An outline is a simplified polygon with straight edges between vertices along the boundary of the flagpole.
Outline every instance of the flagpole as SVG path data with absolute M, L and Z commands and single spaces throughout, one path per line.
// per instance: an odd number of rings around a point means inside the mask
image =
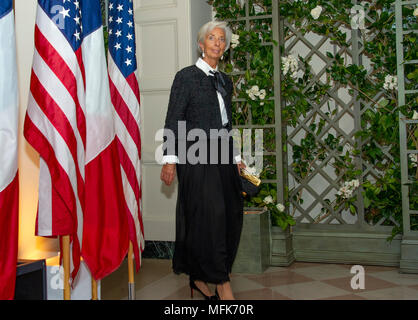
M 131 241 L 129 242 L 128 257 L 128 273 L 129 277 L 128 278 L 128 299 L 130 300 L 134 300 L 136 299 L 135 294 L 135 290 L 134 271 L 133 250 L 133 246 Z
M 70 278 L 70 236 L 68 235 L 64 235 L 66 236 L 62 236 L 62 247 L 64 275 L 64 300 L 71 300 Z
M 97 282 L 92 276 L 92 300 L 98 300 L 98 293 Z

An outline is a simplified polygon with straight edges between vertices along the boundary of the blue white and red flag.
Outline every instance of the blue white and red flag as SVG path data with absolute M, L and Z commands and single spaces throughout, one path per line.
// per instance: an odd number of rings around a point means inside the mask
M 16 51 L 13 4 L 11 0 L 2 0 L 0 3 L 0 300 L 9 300 L 14 298 L 18 247 L 18 212 L 19 192 L 18 169 L 18 86 L 16 60 Z
M 110 0 L 108 10 L 108 31 L 109 35 L 108 48 L 108 66 L 110 87 L 112 103 L 116 112 L 115 126 L 121 163 L 124 192 L 128 210 L 129 238 L 133 245 L 133 249 L 136 262 L 136 270 L 138 271 L 141 264 L 141 254 L 145 247 L 142 213 L 141 163 L 140 108 L 140 94 L 136 72 L 137 68 L 135 34 L 133 4 L 131 0 Z

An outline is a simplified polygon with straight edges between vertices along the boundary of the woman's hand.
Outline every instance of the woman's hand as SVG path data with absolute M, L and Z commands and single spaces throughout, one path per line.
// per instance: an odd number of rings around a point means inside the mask
M 245 169 L 246 167 L 246 165 L 242 162 L 238 163 L 237 162 L 237 167 L 239 175 L 241 173 L 241 169 Z
M 176 164 L 164 164 L 162 168 L 160 178 L 165 184 L 169 186 L 172 182 L 174 179 L 176 172 Z

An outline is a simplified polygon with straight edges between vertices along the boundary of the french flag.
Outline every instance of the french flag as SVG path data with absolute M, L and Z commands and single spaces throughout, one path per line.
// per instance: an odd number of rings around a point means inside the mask
M 19 199 L 18 164 L 18 96 L 16 58 L 15 32 L 14 27 L 14 14 L 12 6 L 12 0 L 1 0 L 0 5 L 0 300 L 10 300 L 14 298 L 18 247 L 18 203 Z
M 83 219 L 82 256 L 86 262 L 94 279 L 99 280 L 116 270 L 120 265 L 127 253 L 129 244 L 129 227 L 126 212 L 126 204 L 124 196 L 114 123 L 114 110 L 112 106 L 107 71 L 100 3 L 99 0 L 82 1 L 83 33 L 82 49 L 86 80 L 86 120 L 87 126 L 85 180 L 86 205 Z

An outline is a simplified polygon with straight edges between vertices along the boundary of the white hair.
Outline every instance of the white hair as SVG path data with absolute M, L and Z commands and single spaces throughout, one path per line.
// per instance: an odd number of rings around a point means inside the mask
M 225 33 L 226 43 L 225 52 L 229 49 L 232 36 L 232 32 L 230 28 L 228 26 L 227 22 L 221 21 L 210 21 L 202 26 L 199 31 L 198 34 L 197 39 L 198 49 L 201 54 L 202 52 L 201 48 L 199 44 L 204 42 L 205 38 L 213 29 L 218 28 L 223 29 Z

